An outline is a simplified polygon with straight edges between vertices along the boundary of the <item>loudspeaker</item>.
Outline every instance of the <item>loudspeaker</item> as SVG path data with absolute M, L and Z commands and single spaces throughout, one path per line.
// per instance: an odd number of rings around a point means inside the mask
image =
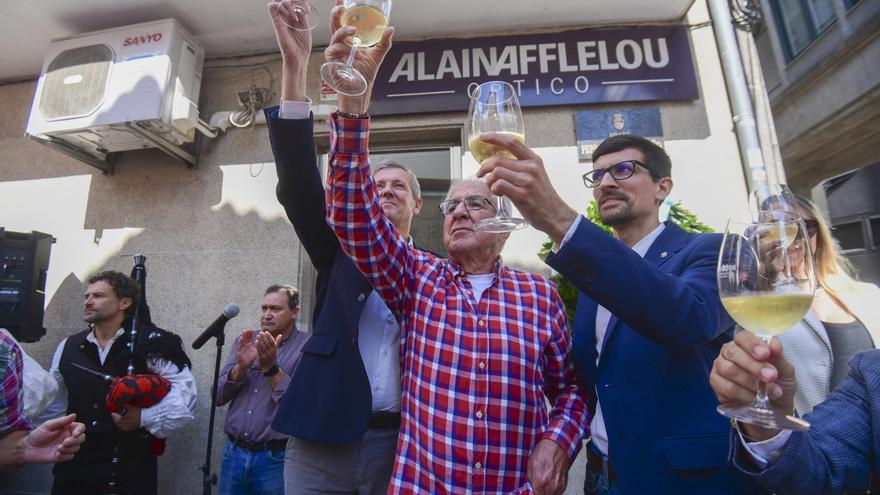
M 50 235 L 34 231 L 29 233 L 8 232 L 0 226 L 0 327 L 8 329 L 19 342 L 36 342 L 47 333 L 43 323 L 46 278 L 49 261 L 51 245 L 56 240 Z

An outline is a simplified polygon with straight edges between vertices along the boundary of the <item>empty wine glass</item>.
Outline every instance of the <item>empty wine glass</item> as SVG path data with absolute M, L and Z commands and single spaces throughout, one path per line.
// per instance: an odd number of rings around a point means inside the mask
M 299 31 L 308 31 L 313 29 L 319 24 L 319 16 L 315 7 L 307 0 L 274 0 L 274 3 L 279 4 L 279 12 L 281 20 L 290 28 Z

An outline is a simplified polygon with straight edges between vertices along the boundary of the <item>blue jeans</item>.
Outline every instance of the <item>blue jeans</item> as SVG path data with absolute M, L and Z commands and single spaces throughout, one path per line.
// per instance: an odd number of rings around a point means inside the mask
M 283 469 L 285 451 L 273 451 L 251 452 L 237 447 L 227 440 L 225 444 L 220 473 L 219 490 L 219 495 L 275 495 L 284 493 Z
M 610 483 L 607 474 L 601 470 L 596 470 L 588 463 L 586 467 L 586 471 L 584 481 L 584 495 L 622 495 L 619 482 Z M 607 456 L 603 455 L 592 443 L 588 442 L 586 448 L 591 450 L 601 456 L 607 461 Z

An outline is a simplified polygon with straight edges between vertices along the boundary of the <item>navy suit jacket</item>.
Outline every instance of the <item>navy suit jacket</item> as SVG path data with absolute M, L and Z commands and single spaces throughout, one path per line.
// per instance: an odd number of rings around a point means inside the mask
M 275 430 L 304 439 L 337 444 L 358 442 L 368 427 L 372 404 L 369 382 L 360 354 L 357 342 L 358 325 L 361 312 L 372 289 L 369 283 L 342 250 L 338 240 L 326 223 L 325 194 L 316 159 L 312 119 L 279 119 L 278 107 L 266 110 L 270 139 L 276 162 L 278 181 L 276 194 L 317 272 L 311 336 L 302 349 L 303 354 L 272 424 Z
M 708 383 L 709 372 L 722 344 L 732 337 L 733 322 L 723 308 L 717 294 L 716 265 L 722 235 L 714 234 L 689 234 L 669 221 L 642 260 L 637 253 L 583 217 L 576 231 L 560 251 L 547 257 L 547 263 L 571 281 L 580 291 L 573 332 L 575 366 L 586 389 L 598 393 L 609 441 L 609 455 L 624 494 L 664 493 L 704 494 L 762 493 L 755 483 L 737 472 L 728 459 L 730 422 L 716 412 L 717 400 Z M 598 303 L 613 314 L 605 336 L 598 368 L 595 323 Z M 595 393 L 591 402 L 591 412 L 595 407 Z
M 764 486 L 778 494 L 809 494 L 842 493 L 849 491 L 861 493 L 867 491 L 870 473 L 880 474 L 880 350 L 870 350 L 856 355 L 851 361 L 849 375 L 824 402 L 820 403 L 805 419 L 811 423 L 810 430 L 793 433 L 781 456 L 775 464 L 762 471 L 754 471 L 750 461 L 746 458 L 738 438 L 734 439 L 734 458 L 737 466 L 745 472 L 754 475 Z

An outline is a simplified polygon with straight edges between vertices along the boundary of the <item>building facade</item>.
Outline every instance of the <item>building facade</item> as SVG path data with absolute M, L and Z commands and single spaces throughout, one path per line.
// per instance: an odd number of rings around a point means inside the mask
M 789 183 L 796 192 L 810 194 L 830 216 L 837 237 L 865 280 L 880 282 L 880 232 L 876 232 L 880 210 L 875 201 L 880 151 L 880 58 L 880 2 L 865 0 L 768 0 L 761 3 L 765 21 L 755 34 L 755 40 L 774 118 L 783 165 Z

